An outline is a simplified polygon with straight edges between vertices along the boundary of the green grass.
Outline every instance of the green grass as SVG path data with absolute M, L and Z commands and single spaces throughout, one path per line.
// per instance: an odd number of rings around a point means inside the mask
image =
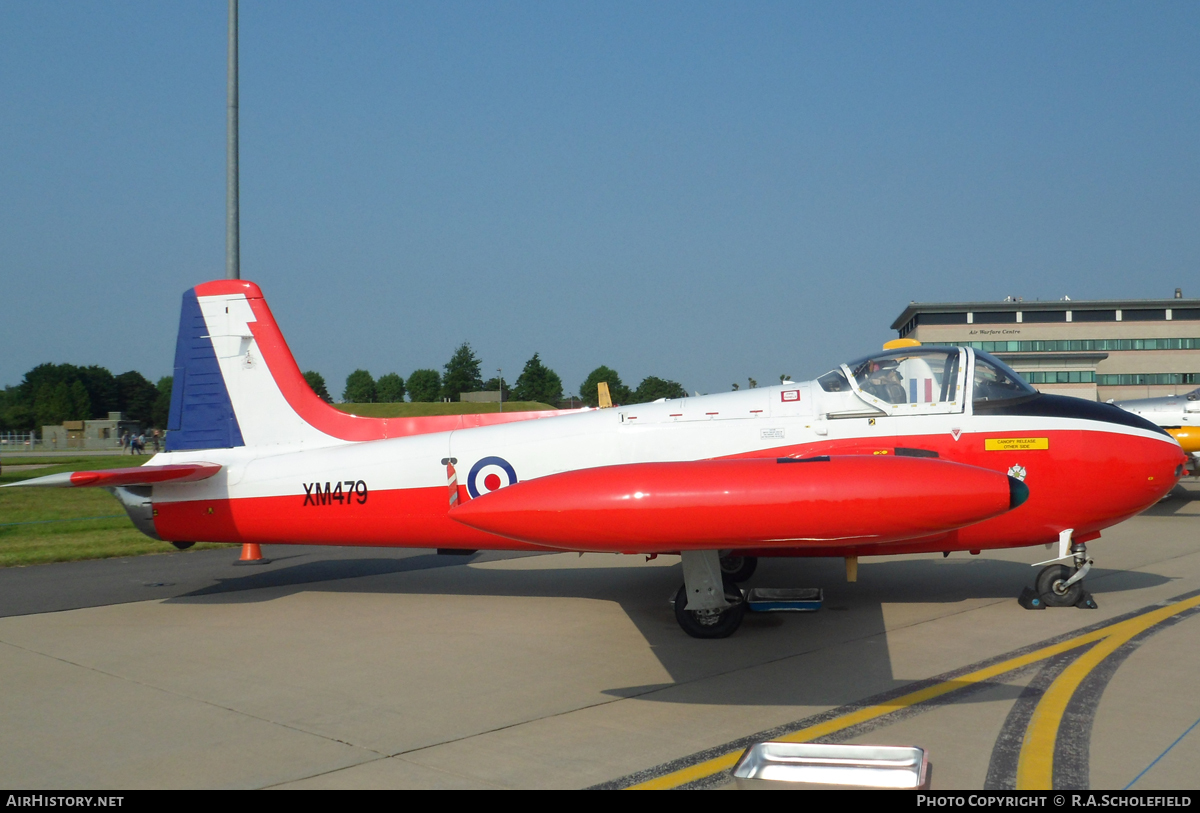
M 0 489 L 0 567 L 175 552 L 171 544 L 147 538 L 134 527 L 117 500 L 105 490 L 93 488 L 31 488 L 27 489 Z M 36 458 L 4 457 L 0 484 L 61 472 L 134 466 L 145 462 L 149 457 L 112 455 L 71 458 Z M 43 468 L 13 472 L 9 466 L 50 464 Z M 190 550 L 229 547 L 225 545 L 201 543 Z
M 489 404 L 454 402 L 448 403 L 435 402 L 431 403 L 416 403 L 398 402 L 361 404 L 343 403 L 333 405 L 336 409 L 359 416 L 381 418 L 404 417 L 419 417 L 441 415 L 455 415 L 500 412 L 499 405 L 494 403 Z M 552 410 L 556 407 L 537 402 L 516 402 L 508 401 L 503 406 L 503 412 L 537 411 Z
M 105 490 L 94 488 L 30 488 L 26 489 L 0 489 L 0 567 L 175 552 L 175 548 L 168 543 L 150 539 L 136 529 L 117 500 Z M 138 466 L 144 464 L 150 456 L 113 455 L 68 457 L 25 457 L 4 455 L 0 485 L 53 473 Z M 471 414 L 499 411 L 498 404 L 454 403 L 412 403 L 336 404 L 337 408 L 349 413 L 370 417 L 410 417 Z M 506 402 L 504 412 L 551 410 L 555 408 L 539 402 Z M 189 550 L 230 547 L 223 544 L 199 543 Z M 9 468 L 21 465 L 45 466 L 18 472 Z

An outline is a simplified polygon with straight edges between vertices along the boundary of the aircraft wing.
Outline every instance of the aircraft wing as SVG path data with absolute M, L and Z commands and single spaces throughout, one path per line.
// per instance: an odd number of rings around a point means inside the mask
M 221 465 L 208 463 L 150 466 L 58 473 L 7 484 L 2 487 L 56 487 L 60 488 L 91 487 L 142 486 L 169 483 L 183 483 L 203 480 L 213 476 L 221 469 Z
M 670 551 L 735 547 L 792 547 L 823 543 L 859 541 L 888 542 L 921 537 L 960 528 L 1006 512 L 1022 504 L 1030 493 L 1022 482 L 995 471 L 928 457 L 847 455 L 794 459 L 727 459 L 619 465 L 563 472 L 513 484 L 452 507 L 449 517 L 470 527 L 545 546 L 620 551 Z

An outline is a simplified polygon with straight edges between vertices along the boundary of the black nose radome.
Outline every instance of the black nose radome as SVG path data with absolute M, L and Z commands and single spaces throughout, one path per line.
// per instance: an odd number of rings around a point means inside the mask
M 1038 417 L 1070 418 L 1133 427 L 1164 435 L 1169 433 L 1140 416 L 1107 403 L 1098 403 L 1075 397 L 1040 394 L 1030 399 L 1020 399 L 1015 403 L 1005 401 L 977 403 L 974 408 L 975 414 L 999 414 Z
M 1009 476 L 1010 510 L 1019 506 L 1025 502 L 1028 498 L 1030 493 L 1028 487 L 1021 481 L 1013 477 Z

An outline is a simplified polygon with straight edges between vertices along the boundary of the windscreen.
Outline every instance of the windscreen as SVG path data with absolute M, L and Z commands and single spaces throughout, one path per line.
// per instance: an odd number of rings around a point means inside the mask
M 976 350 L 972 397 L 974 404 L 996 402 L 1037 395 L 1037 391 L 1027 383 L 1014 371 L 998 359 L 983 351 Z

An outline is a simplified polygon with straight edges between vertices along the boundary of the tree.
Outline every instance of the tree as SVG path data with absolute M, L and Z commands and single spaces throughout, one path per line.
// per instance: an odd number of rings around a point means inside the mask
M 541 362 L 539 354 L 535 352 L 534 356 L 526 363 L 522 372 L 516 381 L 513 390 L 513 397 L 519 401 L 534 401 L 556 406 L 563 396 L 561 377 Z
M 67 420 L 85 420 L 104 417 L 111 411 L 128 411 L 132 408 L 146 418 L 156 390 L 137 371 L 130 371 L 118 379 L 107 369 L 97 366 L 80 367 L 69 364 L 44 363 L 26 373 L 20 385 L 6 390 L 0 423 L 10 428 L 34 428 L 44 419 L 54 419 L 52 424 Z
M 404 401 L 406 392 L 404 379 L 394 372 L 381 376 L 376 382 L 376 396 L 378 401 L 382 403 L 395 403 Z
M 611 397 L 614 404 L 623 404 L 628 403 L 633 393 L 621 381 L 616 371 L 606 366 L 602 365 L 591 372 L 580 386 L 580 397 L 588 405 L 594 407 L 598 406 L 598 392 L 597 385 L 601 382 L 607 382 Z
M 39 386 L 36 394 L 35 413 L 38 425 L 56 425 L 70 419 L 71 405 L 69 386 L 64 381 L 60 381 L 56 384 L 43 383 Z
M 468 343 L 464 342 L 455 352 L 450 360 L 444 367 L 445 373 L 442 379 L 441 396 L 452 401 L 459 400 L 461 393 L 482 391 L 483 382 L 480 370 L 481 362 Z
M 106 412 L 121 409 L 118 382 L 107 369 L 95 366 L 81 368 L 74 365 L 45 363 L 40 365 L 27 372 L 21 385 L 14 390 L 15 398 L 10 399 L 10 408 L 20 405 L 36 415 L 39 409 L 38 401 L 45 385 L 49 385 L 48 393 L 53 393 L 59 384 L 65 384 L 70 391 L 77 382 L 83 387 L 87 395 L 86 412 L 78 412 L 84 401 L 77 389 L 68 399 L 75 407 L 64 405 L 66 412 L 72 416 L 63 420 L 84 420 L 106 416 Z
M 630 403 L 648 403 L 663 398 L 687 398 L 687 393 L 678 382 L 666 380 L 653 376 L 647 376 L 639 385 L 633 394 Z
M 107 418 L 109 412 L 120 410 L 120 394 L 117 380 L 108 369 L 95 365 L 77 369 L 77 376 L 87 390 L 91 405 L 91 414 L 86 417 L 102 419 Z
M 315 394 L 327 403 L 332 403 L 332 398 L 328 391 L 325 380 L 322 375 L 314 371 L 308 371 L 303 373 L 303 377 Z
M 169 420 L 170 405 L 172 396 L 173 376 L 166 376 L 159 379 L 156 386 L 158 394 L 152 409 L 152 426 L 161 429 L 167 427 Z
M 413 372 L 409 377 L 407 387 L 411 402 L 436 402 L 439 398 L 441 387 L 441 377 L 437 371 L 430 369 L 420 369 Z
M 22 399 L 20 387 L 6 386 L 2 397 L 2 413 L 0 413 L 0 427 L 7 430 L 24 431 L 35 427 L 36 423 L 34 413 L 30 405 Z
M 69 390 L 70 414 L 69 420 L 87 420 L 92 418 L 92 410 L 90 398 L 84 384 L 77 379 L 70 384 Z
M 502 391 L 504 399 L 508 400 L 512 392 L 510 384 L 506 381 L 502 383 L 500 377 L 493 377 L 484 382 L 482 386 L 482 391 L 491 392 Z
M 118 390 L 118 410 L 125 413 L 127 419 L 138 423 L 144 428 L 151 426 L 153 418 L 153 406 L 159 395 L 159 390 L 139 372 L 130 370 L 115 377 Z
M 367 370 L 358 369 L 348 375 L 342 401 L 349 403 L 372 403 L 376 401 L 376 382 Z

